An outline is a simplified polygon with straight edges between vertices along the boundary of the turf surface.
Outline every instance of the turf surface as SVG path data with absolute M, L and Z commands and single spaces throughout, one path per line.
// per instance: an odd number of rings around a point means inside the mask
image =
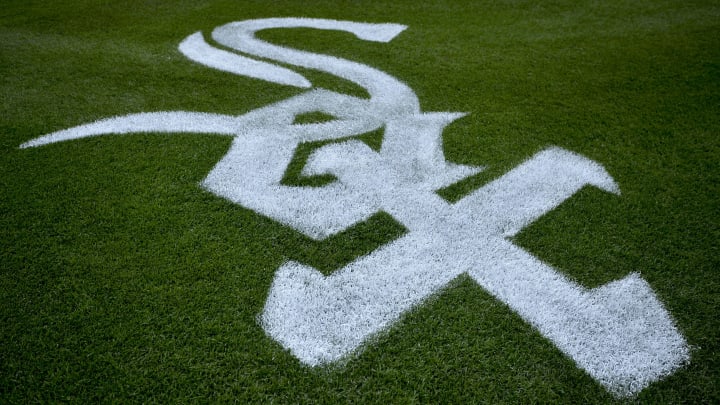
M 204 191 L 197 186 L 229 147 L 230 138 L 204 135 L 133 135 L 87 139 L 22 150 L 17 146 L 34 137 L 105 117 L 145 111 L 179 110 L 240 114 L 296 94 L 301 90 L 233 75 L 194 64 L 176 50 L 184 37 L 231 21 L 276 16 L 300 16 L 403 24 L 410 27 L 388 44 L 358 41 L 349 34 L 301 29 L 266 31 L 260 37 L 275 43 L 359 61 L 402 79 L 417 93 L 424 111 L 470 112 L 445 130 L 444 147 L 449 161 L 489 167 L 484 173 L 441 191 L 451 202 L 502 174 L 542 148 L 555 144 L 601 162 L 622 188 L 620 198 L 587 188 L 522 232 L 515 242 L 590 289 L 637 271 L 649 282 L 692 347 L 690 364 L 628 400 L 645 403 L 720 402 L 720 263 L 718 250 L 720 209 L 720 6 L 711 1 L 511 2 L 379 2 L 97 1 L 39 2 L 4 0 L 0 12 L 0 402 L 20 403 L 53 401 L 192 402 L 524 402 L 608 403 L 616 400 L 508 308 L 465 277 L 410 314 L 356 357 L 334 368 L 306 368 L 263 333 L 257 322 L 276 268 L 288 258 L 316 266 L 326 274 L 405 232 L 385 213 L 324 242 L 319 242 Z M 361 96 L 364 90 L 321 72 L 301 71 L 315 86 Z M 319 185 L 328 179 L 302 179 L 298 174 L 313 145 L 306 145 L 286 173 L 286 184 Z M 378 133 L 362 139 L 377 148 Z

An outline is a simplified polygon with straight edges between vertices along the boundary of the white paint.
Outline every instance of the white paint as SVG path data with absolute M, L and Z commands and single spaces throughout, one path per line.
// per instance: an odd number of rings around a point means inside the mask
M 239 51 L 301 67 L 323 71 L 353 82 L 366 89 L 371 97 L 371 104 L 374 108 L 374 113 L 381 117 L 386 117 L 401 114 L 411 114 L 420 112 L 419 102 L 414 92 L 402 82 L 381 71 L 362 64 L 330 56 L 320 55 L 273 45 L 255 38 L 254 33 L 259 30 L 275 28 L 312 28 L 328 30 L 339 30 L 349 32 L 366 41 L 388 42 L 404 30 L 407 26 L 396 24 L 374 24 L 306 18 L 270 18 L 230 23 L 214 29 L 212 37 L 219 43 Z
M 364 65 L 332 57 L 287 49 L 255 39 L 253 35 L 257 29 L 284 27 L 305 27 L 348 31 L 363 39 L 386 43 L 406 27 L 395 24 L 375 24 L 309 19 L 290 18 L 258 20 L 227 24 L 215 30 L 212 36 L 221 44 L 263 57 L 332 73 L 365 87 L 371 96 L 369 100 L 324 90 L 312 90 L 292 98 L 248 113 L 238 117 L 205 113 L 183 112 L 144 113 L 112 118 L 52 133 L 25 143 L 21 147 L 37 146 L 49 143 L 98 135 L 137 132 L 183 132 L 234 134 L 235 139 L 229 151 L 204 180 L 202 186 L 213 193 L 288 225 L 316 239 L 322 239 L 368 218 L 377 211 L 377 202 L 337 181 L 324 188 L 289 187 L 279 184 L 299 142 L 350 137 L 378 129 L 397 116 L 419 113 L 419 103 L 412 90 L 399 81 L 380 71 Z M 185 39 L 180 46 L 181 51 L 192 59 L 202 59 L 205 65 L 236 73 L 254 71 L 251 76 L 280 83 L 284 81 L 293 82 L 297 79 L 283 74 L 283 68 L 273 71 L 266 70 L 264 63 L 252 64 L 240 60 L 234 71 L 228 52 L 212 48 L 196 33 Z M 334 116 L 337 120 L 319 124 L 293 125 L 296 115 L 318 111 Z M 442 128 L 435 127 L 436 146 L 441 157 L 440 141 Z M 464 173 L 471 173 L 473 169 L 465 168 Z
M 450 204 L 395 170 L 395 157 L 375 153 L 361 143 L 351 142 L 327 146 L 316 153 L 326 164 L 311 160 L 311 165 L 324 167 L 343 181 L 366 190 L 375 190 L 382 207 L 410 230 L 405 236 L 325 277 L 313 268 L 290 261 L 278 270 L 261 319 L 269 334 L 288 348 L 305 364 L 315 365 L 336 361 L 357 350 L 373 335 L 384 330 L 409 310 L 440 290 L 461 274 L 467 273 L 484 288 L 517 312 L 610 391 L 622 396 L 634 394 L 652 382 L 670 373 L 688 358 L 687 346 L 649 286 L 635 274 L 593 290 L 586 290 L 507 240 L 537 218 L 555 207 L 585 185 L 593 185 L 610 192 L 619 193 L 617 186 L 601 166 L 585 158 L 558 148 L 547 149 L 505 175 L 454 204 Z
M 673 371 L 689 359 L 688 347 L 648 284 L 636 274 L 588 291 L 507 240 L 588 184 L 619 195 L 619 188 L 601 165 L 560 148 L 546 149 L 511 171 L 452 205 L 434 192 L 482 169 L 447 163 L 442 150 L 442 130 L 463 113 L 422 113 L 416 95 L 405 84 L 377 69 L 346 60 L 275 46 L 253 36 L 261 29 L 300 27 L 349 31 L 364 40 L 388 42 L 406 28 L 402 25 L 291 18 L 275 18 L 229 23 L 213 31 L 213 40 L 236 51 L 301 67 L 325 71 L 363 86 L 371 97 L 366 99 L 315 89 L 239 116 L 191 112 L 142 113 L 106 119 L 53 133 L 22 144 L 22 148 L 97 135 L 139 132 L 173 132 L 218 133 L 235 137 L 228 152 L 201 183 L 205 189 L 321 240 L 384 210 L 408 228 L 407 234 L 325 277 L 313 268 L 291 261 L 278 269 L 260 320 L 267 333 L 306 364 L 317 365 L 335 361 L 361 349 L 370 337 L 388 328 L 405 313 L 465 273 L 526 320 L 607 389 L 621 396 L 631 395 Z M 311 85 L 304 77 L 288 69 L 212 47 L 197 32 L 181 42 L 179 50 L 191 59 L 216 69 L 300 88 Z M 302 171 L 304 175 L 333 174 L 338 180 L 320 188 L 283 186 L 280 182 L 299 142 L 339 139 L 315 151 Z M 379 153 L 350 137 L 385 127 L 385 136 Z M 337 119 L 320 124 L 293 124 L 296 116 L 316 110 L 333 116 Z
M 150 132 L 203 133 L 215 133 L 229 135 L 235 135 L 238 127 L 238 121 L 236 117 L 217 114 L 190 112 L 157 112 L 155 113 L 141 113 L 104 119 L 91 123 L 59 131 L 34 139 L 22 144 L 21 148 L 35 147 L 58 142 L 96 136 L 111 134 L 146 133 Z
M 201 33 L 198 32 L 189 36 L 180 44 L 178 49 L 187 57 L 192 60 L 209 67 L 236 74 L 264 80 L 279 84 L 288 85 L 304 88 L 311 88 L 311 83 L 301 75 L 291 70 L 273 64 L 255 60 L 247 57 L 215 48 L 206 43 Z

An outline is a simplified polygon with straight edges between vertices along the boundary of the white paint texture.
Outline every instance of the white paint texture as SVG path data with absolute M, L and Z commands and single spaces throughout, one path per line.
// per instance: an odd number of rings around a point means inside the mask
M 305 363 L 314 365 L 335 361 L 358 349 L 371 336 L 385 329 L 408 311 L 464 273 L 468 274 L 484 288 L 517 312 L 594 378 L 618 395 L 631 395 L 678 367 L 688 356 L 686 344 L 648 285 L 635 274 L 593 290 L 586 290 L 507 240 L 537 218 L 555 207 L 586 185 L 593 185 L 610 192 L 618 192 L 617 186 L 601 166 L 583 157 L 558 148 L 546 149 L 505 175 L 454 204 L 449 204 L 427 189 L 407 179 L 406 172 L 394 172 L 393 162 L 356 141 L 327 146 L 316 153 L 320 161 L 327 154 L 324 167 L 343 181 L 366 190 L 375 190 L 382 207 L 409 229 L 406 235 L 326 277 L 314 269 L 295 262 L 286 263 L 278 271 L 262 317 L 266 330 Z M 310 161 L 312 166 L 322 166 L 316 161 Z
M 276 46 L 257 39 L 253 34 L 262 29 L 299 27 L 348 31 L 366 41 L 388 42 L 406 28 L 400 25 L 294 18 L 273 18 L 229 23 L 214 30 L 211 37 L 223 46 L 254 56 L 330 73 L 366 88 L 369 100 L 319 89 L 237 116 L 190 112 L 141 113 L 106 119 L 53 133 L 22 144 L 21 148 L 98 135 L 138 132 L 182 132 L 223 134 L 235 137 L 228 152 L 201 183 L 205 189 L 320 240 L 385 210 L 408 229 L 405 235 L 327 276 L 301 263 L 288 262 L 278 269 L 260 320 L 264 330 L 306 364 L 313 366 L 336 361 L 361 349 L 370 337 L 388 328 L 405 313 L 465 273 L 526 320 L 607 389 L 620 396 L 632 395 L 689 360 L 688 346 L 648 284 L 637 273 L 595 289 L 585 289 L 507 240 L 588 184 L 619 195 L 618 187 L 602 166 L 577 154 L 555 147 L 540 152 L 510 172 L 451 205 L 434 192 L 482 169 L 447 163 L 442 150 L 442 128 L 465 114 L 421 112 L 417 97 L 408 86 L 385 73 L 358 63 Z M 179 50 L 189 58 L 210 67 L 279 84 L 306 88 L 312 84 L 292 70 L 213 47 L 197 32 L 181 42 Z M 314 151 L 303 170 L 303 175 L 332 174 L 337 180 L 321 188 L 285 186 L 280 182 L 300 142 L 338 139 Z M 384 139 L 379 153 L 351 137 L 384 127 Z M 317 124 L 292 124 L 298 115 L 317 111 L 332 115 L 336 120 Z
M 304 77 L 293 71 L 273 64 L 255 60 L 250 58 L 213 47 L 206 43 L 201 33 L 197 32 L 181 42 L 178 49 L 188 58 L 206 66 L 236 74 L 264 80 L 279 84 L 289 85 L 307 89 L 313 85 Z

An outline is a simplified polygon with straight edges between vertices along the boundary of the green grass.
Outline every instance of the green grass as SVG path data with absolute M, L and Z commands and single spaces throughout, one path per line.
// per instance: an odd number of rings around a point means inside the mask
M 135 135 L 95 138 L 21 150 L 19 144 L 46 133 L 105 117 L 144 111 L 179 110 L 240 114 L 296 94 L 301 90 L 232 75 L 192 63 L 176 50 L 184 37 L 231 21 L 272 16 L 302 16 L 404 24 L 410 27 L 389 44 L 362 42 L 345 33 L 296 29 L 263 32 L 262 37 L 280 44 L 360 61 L 402 79 L 417 93 L 424 111 L 469 112 L 444 131 L 444 148 L 449 161 L 489 167 L 486 172 L 441 191 L 453 202 L 547 146 L 557 145 L 601 162 L 621 186 L 621 197 L 587 188 L 523 231 L 516 242 L 590 289 L 639 270 L 671 313 L 693 350 L 690 364 L 627 401 L 645 403 L 720 403 L 720 164 L 720 5 L 710 1 L 413 2 L 261 1 L 3 1 L 0 12 L 0 402 L 116 402 L 435 403 L 608 403 L 616 400 L 513 312 L 465 277 L 413 312 L 345 365 L 308 369 L 264 334 L 257 322 L 276 268 L 288 259 L 301 260 L 327 273 L 401 235 L 405 229 L 384 213 L 325 242 L 316 242 L 284 226 L 217 197 L 197 186 L 231 144 L 228 137 L 200 135 Z M 314 85 L 361 96 L 364 90 L 321 72 L 301 71 Z M 286 175 L 287 184 L 304 184 L 298 174 L 314 145 L 307 145 Z M 378 133 L 362 139 L 377 148 Z

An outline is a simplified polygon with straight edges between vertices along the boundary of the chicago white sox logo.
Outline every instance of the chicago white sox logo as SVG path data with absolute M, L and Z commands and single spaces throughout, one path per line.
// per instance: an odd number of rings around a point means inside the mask
M 269 336 L 291 351 L 300 361 L 311 366 L 332 362 L 360 349 L 364 343 L 462 274 L 467 274 L 486 290 L 509 306 L 601 384 L 618 395 L 632 395 L 654 381 L 671 373 L 690 358 L 687 345 L 649 285 L 637 273 L 589 291 L 507 240 L 536 219 L 551 210 L 588 184 L 618 195 L 619 187 L 601 165 L 581 156 L 556 147 L 545 149 L 509 172 L 451 205 L 434 192 L 483 169 L 447 163 L 442 150 L 442 128 L 465 114 L 421 112 L 416 94 L 405 84 L 377 69 L 347 60 L 280 47 L 255 38 L 255 32 L 261 29 L 299 27 L 347 31 L 366 41 L 388 42 L 407 27 L 395 24 L 373 24 L 319 19 L 273 18 L 229 23 L 212 31 L 214 41 L 239 52 L 300 67 L 328 72 L 364 87 L 371 97 L 364 99 L 321 89 L 311 90 L 284 101 L 237 116 L 190 112 L 141 113 L 106 119 L 39 137 L 23 144 L 23 148 L 98 135 L 143 132 L 219 133 L 235 137 L 230 150 L 201 183 L 206 190 L 274 219 L 318 240 L 335 234 L 384 210 L 408 229 L 405 235 L 327 276 L 301 263 L 287 262 L 278 269 L 259 321 Z M 312 83 L 290 69 L 210 46 L 199 32 L 182 41 L 178 49 L 190 59 L 213 68 L 281 84 L 308 89 Z M 303 175 L 332 174 L 336 180 L 322 187 L 299 187 L 280 184 L 299 143 L 320 140 L 338 140 L 316 149 L 303 169 Z M 352 137 L 384 127 L 384 140 L 378 152 Z M 294 124 L 297 115 L 318 111 L 335 117 L 333 121 L 311 124 Z

